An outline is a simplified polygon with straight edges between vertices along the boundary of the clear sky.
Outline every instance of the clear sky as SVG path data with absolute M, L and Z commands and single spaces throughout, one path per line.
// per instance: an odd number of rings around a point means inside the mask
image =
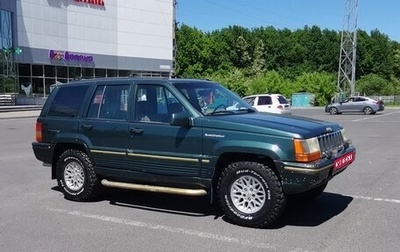
M 249 28 L 272 26 L 278 29 L 287 28 L 291 30 L 302 29 L 306 25 L 311 26 L 316 25 L 322 29 L 326 28 L 330 30 L 341 31 L 343 27 L 345 11 L 345 0 L 177 0 L 177 13 L 176 18 L 179 25 L 184 24 L 206 32 L 223 28 L 234 25 L 237 25 Z M 364 30 L 369 34 L 372 30 L 377 29 L 382 33 L 387 35 L 390 39 L 400 42 L 400 0 L 358 0 L 358 8 L 357 25 L 358 29 Z

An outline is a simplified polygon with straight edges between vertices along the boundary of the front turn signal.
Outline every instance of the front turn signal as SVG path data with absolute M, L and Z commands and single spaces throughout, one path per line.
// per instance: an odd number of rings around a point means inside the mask
M 294 139 L 294 144 L 295 158 L 297 162 L 311 162 L 317 160 L 321 157 L 321 153 L 318 140 L 317 138 L 311 138 L 309 139 Z

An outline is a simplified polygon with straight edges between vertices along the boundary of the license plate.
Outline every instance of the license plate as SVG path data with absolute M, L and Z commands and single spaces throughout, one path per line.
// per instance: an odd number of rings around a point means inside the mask
M 334 161 L 334 164 L 333 171 L 335 171 L 339 170 L 345 166 L 353 162 L 355 158 L 355 154 L 354 152 L 350 152 L 343 156 L 342 156 Z

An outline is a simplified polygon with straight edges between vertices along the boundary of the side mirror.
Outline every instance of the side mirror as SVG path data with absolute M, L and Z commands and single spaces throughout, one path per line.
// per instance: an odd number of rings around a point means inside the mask
M 180 112 L 178 113 L 172 113 L 171 118 L 171 120 L 170 125 L 175 126 L 188 126 L 190 125 L 189 120 L 189 115 L 185 112 Z

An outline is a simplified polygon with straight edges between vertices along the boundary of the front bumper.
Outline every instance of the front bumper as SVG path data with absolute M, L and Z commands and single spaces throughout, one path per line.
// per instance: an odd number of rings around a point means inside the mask
M 339 169 L 335 170 L 334 171 L 335 161 L 336 160 L 353 152 L 355 156 L 356 150 L 354 146 L 349 146 L 344 150 L 337 154 L 329 158 L 324 158 L 312 163 L 283 162 L 281 163 L 282 173 L 282 181 L 283 189 L 286 194 L 295 194 L 304 192 L 325 183 L 331 179 L 336 175 L 340 173 L 346 169 L 350 164 L 354 162 L 354 159 Z

